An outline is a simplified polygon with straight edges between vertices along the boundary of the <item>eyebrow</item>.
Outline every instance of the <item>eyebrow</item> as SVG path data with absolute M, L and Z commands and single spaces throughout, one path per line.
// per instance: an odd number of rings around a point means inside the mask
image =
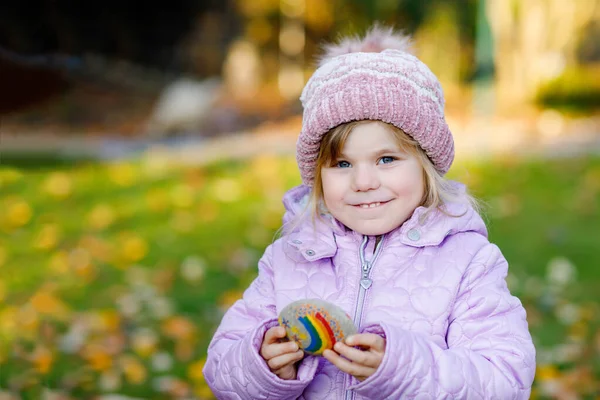
M 397 148 L 393 149 L 394 148 L 383 148 L 379 150 L 372 154 L 374 157 L 378 157 L 384 154 L 388 154 L 392 153 L 397 154 L 401 154 L 404 152 L 403 151 Z M 344 158 L 352 158 L 343 152 L 340 152 L 339 157 Z

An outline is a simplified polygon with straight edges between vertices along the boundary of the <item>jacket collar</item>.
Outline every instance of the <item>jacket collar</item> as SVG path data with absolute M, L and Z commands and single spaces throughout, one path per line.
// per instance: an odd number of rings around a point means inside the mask
M 430 210 L 424 207 L 417 207 L 411 217 L 399 227 L 385 235 L 387 243 L 399 242 L 405 245 L 417 248 L 440 245 L 447 237 L 463 232 L 475 232 L 487 237 L 487 230 L 482 219 L 476 211 L 465 202 L 447 204 L 444 212 L 440 210 Z M 321 218 L 314 221 L 306 215 L 294 231 L 283 238 L 290 250 L 295 250 L 287 254 L 295 253 L 294 258 L 310 261 L 333 257 L 337 251 L 336 236 L 356 235 L 358 238 L 363 236 L 346 227 L 329 214 L 323 214 Z M 294 217 L 302 214 L 306 207 L 311 188 L 301 185 L 288 191 L 284 197 L 284 204 L 286 211 L 284 218 L 284 224 L 293 221 Z M 464 192 L 464 185 L 455 182 L 459 189 Z
M 408 220 L 398 228 L 387 235 L 393 240 L 398 240 L 405 245 L 415 247 L 439 246 L 447 237 L 460 233 L 467 232 L 475 232 L 487 238 L 487 230 L 482 219 L 476 211 L 469 205 L 465 203 L 452 203 L 447 205 L 444 212 L 438 209 L 430 210 L 424 207 L 418 207 L 413 213 L 410 219 Z
M 335 239 L 332 231 L 330 235 L 315 235 L 314 233 L 302 232 L 296 232 L 285 238 L 287 250 L 286 253 L 296 261 L 316 261 L 321 259 L 334 257 L 337 252 L 337 247 Z

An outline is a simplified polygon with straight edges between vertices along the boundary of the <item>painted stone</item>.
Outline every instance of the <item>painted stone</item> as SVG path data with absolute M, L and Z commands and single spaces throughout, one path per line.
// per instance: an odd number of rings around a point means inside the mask
M 290 303 L 281 312 L 278 319 L 280 325 L 285 327 L 289 339 L 297 342 L 300 348 L 308 354 L 317 355 L 321 355 L 325 349 L 332 349 L 335 343 L 342 340 L 346 337 L 356 333 L 357 331 L 351 317 L 347 314 L 339 307 L 326 301 L 319 299 L 305 299 Z

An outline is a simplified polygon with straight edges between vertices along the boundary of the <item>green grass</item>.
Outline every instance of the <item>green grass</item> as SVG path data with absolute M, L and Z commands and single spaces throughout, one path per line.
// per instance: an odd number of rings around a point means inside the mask
M 204 167 L 179 167 L 150 156 L 133 162 L 113 164 L 47 162 L 37 167 L 30 162 L 0 167 L 0 392 L 22 393 L 23 398 L 39 398 L 43 387 L 80 399 L 99 393 L 118 393 L 150 399 L 212 397 L 198 372 L 205 357 L 205 350 L 224 309 L 238 297 L 256 273 L 256 263 L 282 221 L 281 195 L 299 181 L 294 159 L 263 157 L 245 162 L 224 162 Z M 550 397 L 539 383 L 553 379 L 566 387 L 574 380 L 574 390 L 584 397 L 599 389 L 585 383 L 600 378 L 598 334 L 600 323 L 597 289 L 600 285 L 600 172 L 600 157 L 554 160 L 504 160 L 455 166 L 449 176 L 464 181 L 484 201 L 491 241 L 497 243 L 510 263 L 509 285 L 527 308 L 530 325 L 541 361 L 533 397 Z M 69 330 L 84 340 L 69 352 L 60 346 Z M 565 274 L 563 281 L 549 278 L 552 264 Z M 166 356 L 172 362 L 157 369 L 154 365 Z M 171 379 L 171 384 L 158 389 L 160 377 Z M 138 305 L 133 313 L 121 304 Z

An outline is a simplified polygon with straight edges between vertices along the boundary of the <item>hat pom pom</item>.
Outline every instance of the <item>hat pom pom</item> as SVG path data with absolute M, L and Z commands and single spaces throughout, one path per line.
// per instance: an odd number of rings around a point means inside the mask
M 323 54 L 319 57 L 318 64 L 321 66 L 331 59 L 338 56 L 350 53 L 363 52 L 380 52 L 387 49 L 393 49 L 409 53 L 411 53 L 411 37 L 395 32 L 393 28 L 389 27 L 384 27 L 376 24 L 369 29 L 363 38 L 356 36 L 343 39 L 338 43 L 325 45 Z

